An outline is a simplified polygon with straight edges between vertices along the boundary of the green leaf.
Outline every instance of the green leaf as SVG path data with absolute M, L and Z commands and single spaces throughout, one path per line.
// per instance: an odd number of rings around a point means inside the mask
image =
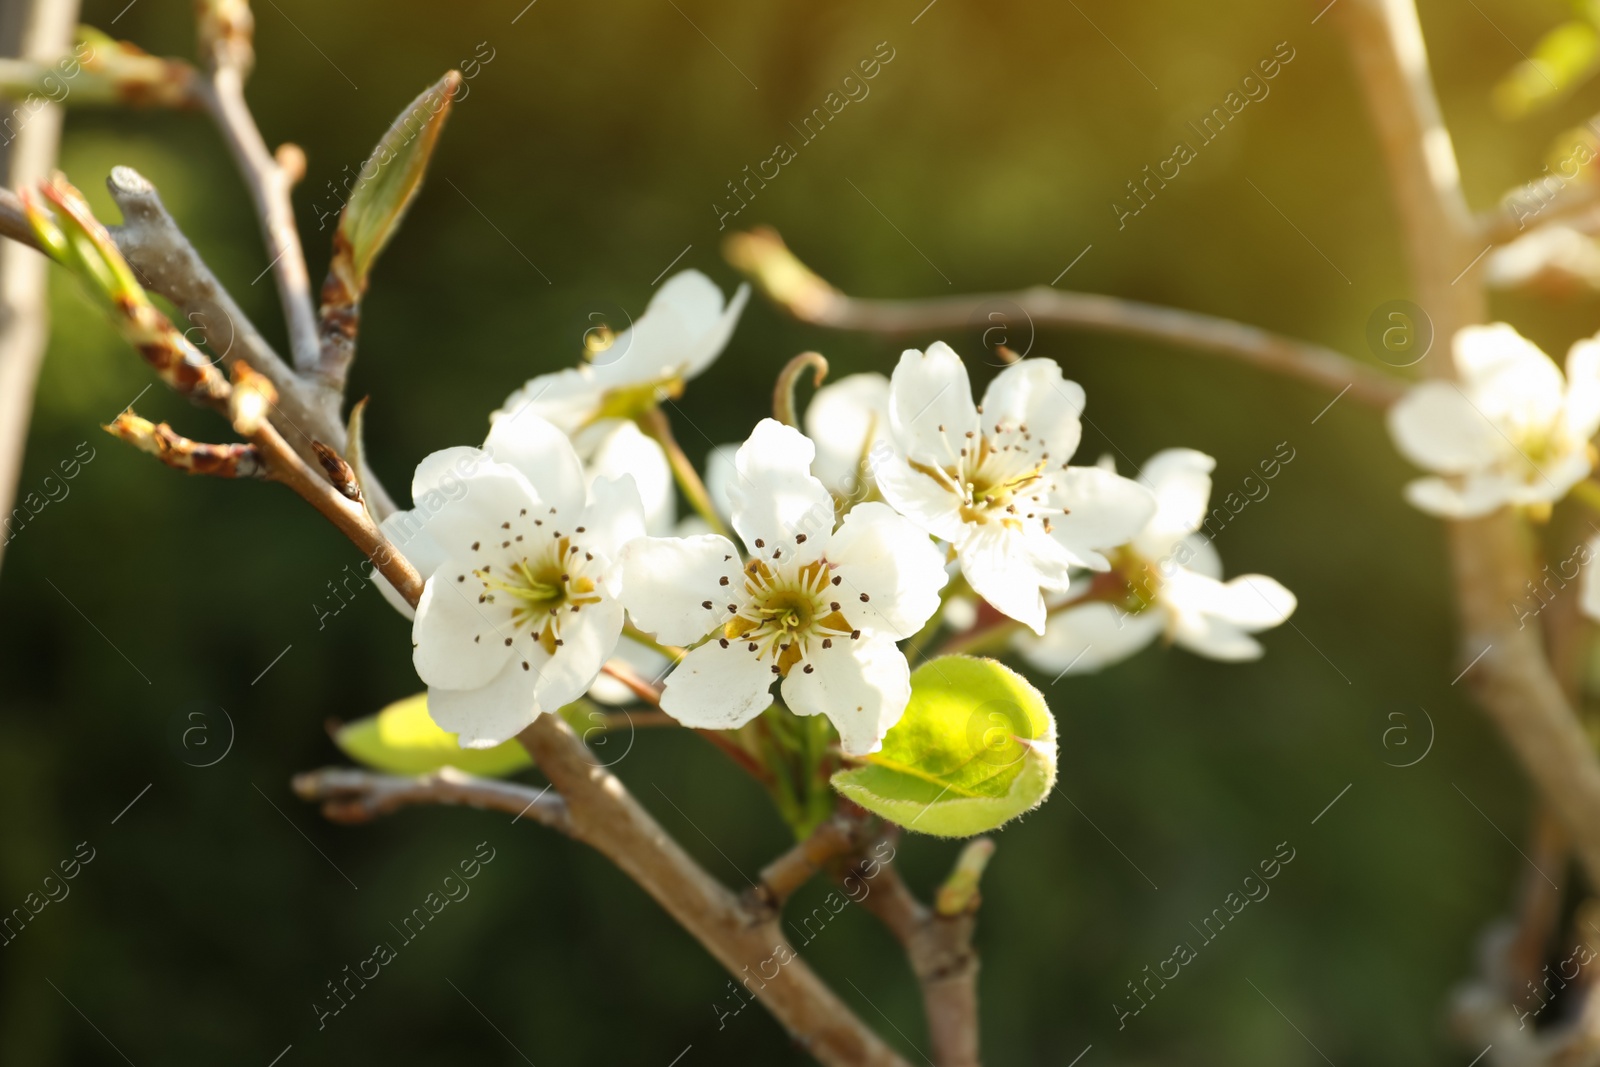
M 1570 21 L 1557 26 L 1538 42 L 1530 55 L 1510 70 L 1494 87 L 1493 98 L 1496 108 L 1505 118 L 1517 119 L 1548 107 L 1562 100 L 1600 68 L 1600 33 L 1592 21 Z
M 912 695 L 903 718 L 887 735 L 881 751 L 866 757 L 866 765 L 835 774 L 830 781 L 844 796 L 880 816 L 911 830 L 947 837 L 967 837 L 992 830 L 1041 804 L 1056 778 L 1056 726 L 1042 695 L 1019 674 L 991 659 L 949 655 L 927 663 L 911 675 Z
M 346 255 L 350 274 L 345 280 L 355 294 L 364 291 L 370 266 L 395 231 L 420 186 L 441 130 L 462 80 L 460 73 L 452 70 L 411 102 L 392 123 L 357 176 L 356 185 L 342 213 L 335 241 L 336 260 Z
M 435 724 L 427 712 L 426 693 L 392 703 L 377 714 L 342 726 L 334 734 L 335 743 L 351 758 L 373 768 L 394 774 L 420 774 L 451 766 L 472 774 L 489 777 L 502 777 L 533 764 L 522 744 L 512 740 L 488 749 L 461 749 L 456 735 L 445 731 Z

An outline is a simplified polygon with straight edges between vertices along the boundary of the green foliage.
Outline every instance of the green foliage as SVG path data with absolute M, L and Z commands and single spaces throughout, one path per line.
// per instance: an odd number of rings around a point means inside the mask
M 879 815 L 909 829 L 940 836 L 965 837 L 989 831 L 1038 806 L 1053 786 L 1056 774 L 1056 726 L 1042 695 L 1018 673 L 992 659 L 951 656 L 929 662 L 912 674 L 912 698 L 902 719 L 887 735 L 881 751 L 866 757 L 866 765 L 833 775 L 832 784 L 846 797 Z
M 1529 56 L 1510 70 L 1494 87 L 1493 97 L 1496 108 L 1505 118 L 1517 119 L 1547 108 L 1564 99 L 1600 68 L 1600 32 L 1591 5 L 1581 5 L 1583 17 L 1560 24 L 1538 42 Z
M 410 103 L 391 124 L 358 175 L 355 187 L 341 216 L 338 235 L 347 244 L 353 291 L 363 291 L 372 263 L 393 234 L 418 191 L 461 80 L 459 72 L 451 71 Z
M 461 749 L 455 734 L 446 732 L 436 725 L 428 714 L 426 694 L 422 693 L 391 704 L 375 715 L 343 725 L 334 735 L 335 742 L 352 759 L 378 770 L 399 774 L 422 774 L 448 765 L 479 776 L 502 777 L 533 764 L 522 744 L 512 740 L 489 749 Z

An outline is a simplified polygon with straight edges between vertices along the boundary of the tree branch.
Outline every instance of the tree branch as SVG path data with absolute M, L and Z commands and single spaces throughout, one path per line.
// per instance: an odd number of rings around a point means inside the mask
M 348 824 L 367 822 L 409 806 L 430 805 L 457 805 L 504 812 L 529 819 L 566 834 L 572 830 L 566 802 L 547 787 L 541 789 L 474 776 L 450 767 L 416 777 L 384 775 L 351 768 L 332 767 L 296 775 L 291 782 L 294 790 L 303 800 L 322 803 L 322 814 L 331 821 Z
M 773 917 L 756 912 L 709 875 L 663 830 L 610 771 L 597 763 L 563 720 L 549 714 L 540 716 L 517 737 L 568 804 L 572 822 L 571 835 L 602 853 L 657 901 L 733 975 L 758 998 L 809 1054 L 831 1067 L 908 1067 L 904 1060 L 871 1031 L 796 954 Z M 777 965 L 777 977 L 767 978 L 763 965 Z
M 779 910 L 790 896 L 833 860 L 850 852 L 861 845 L 860 836 L 864 824 L 841 815 L 836 815 L 816 828 L 808 838 L 774 860 L 761 870 L 757 888 L 746 893 L 746 900 L 757 908 Z
M 15 245 L 0 241 L 0 516 L 9 516 L 14 503 L 30 421 L 35 383 L 48 341 L 46 264 Z M 53 61 L 69 48 L 78 8 L 77 0 L 14 0 L 0 16 L 0 56 Z M 55 163 L 62 121 L 61 106 L 47 103 L 32 115 L 0 150 L 0 186 L 26 186 L 45 178 Z M 8 234 L 15 228 L 32 237 L 16 199 L 0 198 L 0 233 Z
M 1571 836 L 1591 884 L 1600 886 L 1600 762 L 1550 667 L 1535 628 L 1520 628 L 1509 605 L 1519 602 L 1532 569 L 1521 521 L 1507 509 L 1484 518 L 1448 524 L 1447 534 L 1463 634 L 1462 663 L 1473 661 L 1472 678 L 1477 696 Z M 1367 100 L 1396 199 L 1407 258 L 1419 301 L 1433 320 L 1437 336 L 1450 340 L 1461 327 L 1483 321 L 1488 313 L 1481 265 L 1470 265 L 1485 240 L 1473 224 L 1462 195 L 1454 153 L 1434 95 L 1423 38 L 1412 0 L 1345 0 L 1332 12 L 1345 26 L 1358 79 Z M 1434 377 L 1454 377 L 1447 344 L 1424 367 Z
M 251 42 L 252 22 L 245 4 L 232 5 L 226 0 L 209 0 L 202 4 L 201 36 L 209 73 L 195 91 L 221 133 L 247 187 L 260 222 L 265 249 L 280 296 L 296 371 L 309 377 L 316 372 L 320 357 L 320 345 L 307 267 L 296 226 L 290 195 L 291 175 L 267 147 L 244 96 L 244 81 L 252 59 Z M 217 8 L 230 8 L 224 17 L 218 17 Z
M 1015 304 L 1034 326 L 1094 331 L 1160 341 L 1230 358 L 1337 392 L 1348 389 L 1352 397 L 1383 408 L 1403 394 L 1406 382 L 1322 346 L 1287 338 L 1249 325 L 1204 314 L 1095 294 L 1061 291 L 1043 285 L 1013 293 L 993 293 L 915 300 L 862 299 L 842 294 L 800 262 L 773 231 L 764 229 L 729 236 L 724 251 L 730 262 L 745 273 L 782 308 L 801 321 L 831 328 L 863 331 L 893 336 L 971 329 L 984 309 L 999 304 Z
M 976 882 L 994 846 L 988 838 L 969 841 L 940 897 L 960 903 L 947 908 L 929 909 L 914 896 L 890 861 L 872 877 L 872 889 L 861 901 L 903 946 L 922 991 L 927 1026 L 937 1067 L 979 1067 L 979 1027 L 977 992 L 978 956 L 972 945 L 978 902 Z

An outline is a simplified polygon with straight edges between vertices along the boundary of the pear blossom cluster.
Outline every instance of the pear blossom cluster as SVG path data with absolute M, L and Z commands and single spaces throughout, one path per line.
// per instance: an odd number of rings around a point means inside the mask
M 1252 635 L 1283 622 L 1295 608 L 1294 596 L 1273 579 L 1248 574 L 1224 583 L 1215 548 L 1200 534 L 1214 460 L 1190 449 L 1171 449 L 1152 458 L 1135 480 L 1108 463 L 1075 464 L 1086 394 L 1051 359 L 1022 359 L 996 374 L 977 403 L 963 360 L 944 342 L 903 353 L 891 375 L 856 374 L 826 385 L 812 399 L 800 429 L 766 417 L 743 442 L 713 449 L 706 463 L 705 513 L 679 517 L 672 462 L 642 416 L 709 367 L 729 341 L 749 292 L 743 286 L 729 300 L 706 276 L 688 270 L 668 280 L 630 327 L 581 366 L 533 378 L 500 405 L 482 446 L 446 448 L 423 459 L 412 482 L 413 505 L 381 525 L 427 580 L 415 612 L 379 577 L 385 596 L 412 619 L 413 659 L 435 721 L 467 747 L 490 747 L 583 696 L 620 701 L 628 694 L 601 671 L 619 659 L 637 675 L 664 677 L 659 706 L 687 727 L 736 730 L 779 701 L 796 716 L 826 716 L 850 756 L 875 752 L 908 707 L 911 669 L 925 639 L 975 598 L 990 610 L 971 619 L 1041 671 L 1092 670 L 1120 661 L 1159 637 L 1210 658 L 1243 661 L 1263 652 Z

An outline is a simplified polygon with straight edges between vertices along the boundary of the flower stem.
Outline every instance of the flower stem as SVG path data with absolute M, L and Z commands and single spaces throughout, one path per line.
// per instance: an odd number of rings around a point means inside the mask
M 624 623 L 623 634 L 629 639 L 652 650 L 674 662 L 680 661 L 685 656 L 685 649 L 676 646 L 664 644 L 640 630 L 631 623 Z
M 703 481 L 673 435 L 668 417 L 657 407 L 651 407 L 637 417 L 637 422 L 643 432 L 658 442 L 666 454 L 676 481 L 691 505 L 715 532 L 724 536 L 730 536 L 727 527 L 713 505 Z

